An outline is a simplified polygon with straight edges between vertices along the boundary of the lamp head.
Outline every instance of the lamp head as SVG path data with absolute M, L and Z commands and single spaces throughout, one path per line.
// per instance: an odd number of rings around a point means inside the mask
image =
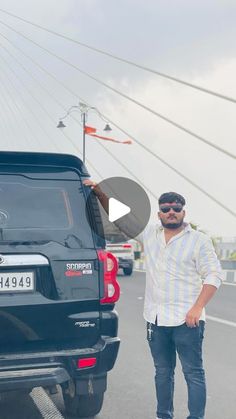
M 109 132 L 112 130 L 112 129 L 108 123 L 107 123 L 104 128 L 104 131 Z
M 64 128 L 67 126 L 62 122 L 64 121 L 60 120 L 57 126 L 57 128 Z

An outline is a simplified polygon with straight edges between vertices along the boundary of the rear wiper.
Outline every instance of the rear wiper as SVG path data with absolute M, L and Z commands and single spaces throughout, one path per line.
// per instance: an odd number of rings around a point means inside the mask
M 73 242 L 77 243 L 77 246 L 78 244 L 81 249 L 82 247 L 83 249 L 84 245 L 81 239 L 79 239 L 76 235 L 72 234 L 69 234 L 65 239 L 64 241 L 65 247 L 71 248 L 75 248 L 75 245 L 74 247 Z

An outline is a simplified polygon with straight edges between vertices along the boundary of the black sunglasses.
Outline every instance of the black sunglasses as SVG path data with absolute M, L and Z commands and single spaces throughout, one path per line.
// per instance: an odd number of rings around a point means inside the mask
M 160 211 L 164 213 L 168 213 L 172 208 L 174 212 L 180 213 L 182 211 L 183 207 L 181 206 L 182 207 L 178 206 L 167 206 L 163 207 L 160 207 Z

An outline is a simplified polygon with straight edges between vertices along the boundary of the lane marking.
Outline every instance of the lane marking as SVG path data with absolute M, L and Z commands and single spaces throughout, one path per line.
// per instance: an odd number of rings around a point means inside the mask
M 40 412 L 42 416 L 43 419 L 64 419 L 64 418 L 51 399 L 41 386 L 33 389 L 30 394 L 31 398 L 32 398 L 34 403 Z
M 224 324 L 229 326 L 236 327 L 236 322 L 226 320 L 213 316 L 207 315 L 206 318 L 213 321 Z

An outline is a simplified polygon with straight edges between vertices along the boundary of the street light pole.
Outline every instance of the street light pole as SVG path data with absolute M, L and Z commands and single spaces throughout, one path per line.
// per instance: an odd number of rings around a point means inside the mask
M 83 162 L 85 165 L 85 141 L 86 143 L 85 138 L 86 140 L 85 136 L 86 136 L 85 130 L 86 114 L 84 111 L 82 114 L 82 119 L 83 135 Z
M 95 110 L 98 114 L 100 117 L 100 114 L 97 108 L 87 105 L 79 101 L 79 105 L 75 105 L 70 107 L 66 113 L 62 118 L 60 118 L 57 128 L 65 128 L 66 126 L 63 121 L 64 119 L 74 111 L 79 111 L 81 115 L 83 133 L 82 134 L 82 146 L 83 150 L 82 151 L 83 158 L 83 162 L 85 165 L 86 147 L 86 126 L 87 114 L 89 110 Z M 107 123 L 104 129 L 104 131 L 111 131 L 111 129 L 108 123 Z

